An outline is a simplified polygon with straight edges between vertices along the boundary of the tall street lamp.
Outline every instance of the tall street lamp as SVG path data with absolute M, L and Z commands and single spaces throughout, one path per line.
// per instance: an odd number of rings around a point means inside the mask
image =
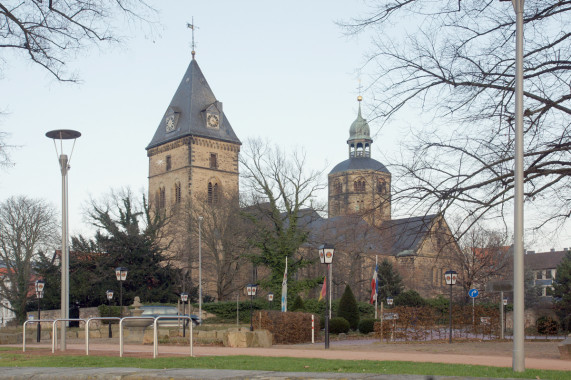
M 334 246 L 327 244 L 323 244 L 319 249 L 319 255 L 321 263 L 327 265 L 327 272 L 329 272 L 329 284 L 331 284 L 331 265 L 334 253 Z M 326 299 L 325 322 L 325 349 L 329 349 L 329 319 L 330 313 L 329 309 L 331 301 L 331 287 L 326 285 L 326 289 L 329 288 L 329 303 Z
M 392 297 L 388 297 L 386 298 L 387 304 L 388 306 L 392 306 L 393 304 L 393 299 Z
M 114 292 L 111 290 L 107 290 L 106 292 L 106 296 L 108 301 L 109 309 L 110 310 L 111 305 L 111 301 L 113 298 Z M 112 338 L 112 333 L 111 320 L 109 320 L 109 328 L 108 337 L 111 338 Z
M 515 78 L 515 101 L 514 168 L 514 258 L 513 279 L 514 283 L 513 290 L 513 348 L 512 369 L 516 372 L 523 372 L 525 368 L 524 344 L 525 338 L 524 303 L 524 246 L 523 242 L 524 208 L 523 195 L 524 197 L 523 177 L 524 173 L 523 162 L 524 151 L 523 138 L 523 39 L 523 22 L 524 0 L 511 0 L 516 16 L 516 54 L 515 61 L 516 67 Z
M 46 133 L 46 137 L 53 139 L 60 167 L 62 178 L 62 236 L 61 259 L 61 319 L 69 319 L 69 248 L 68 244 L 69 240 L 68 211 L 68 186 L 67 175 L 70 168 L 71 158 L 75 144 L 75 140 L 81 136 L 80 132 L 73 130 L 54 130 Z M 66 327 L 68 322 L 64 322 L 61 327 L 61 343 L 60 347 L 61 351 L 66 351 Z M 63 140 L 73 140 L 70 156 L 63 154 Z M 58 147 L 55 140 L 59 140 L 60 144 L 59 153 Z
M 202 268 L 202 262 L 201 245 L 202 247 L 201 240 L 201 227 L 203 219 L 203 217 L 199 215 L 198 219 L 199 223 L 199 317 L 202 322 Z
M 455 285 L 457 278 L 457 272 L 456 272 L 452 270 L 449 270 L 445 272 L 445 280 L 447 285 L 450 285 L 450 291 L 449 312 L 449 343 L 452 343 L 452 286 Z
M 253 298 L 256 294 L 257 290 L 257 285 L 255 284 L 248 284 L 246 290 L 247 288 L 247 295 L 250 296 L 251 300 L 250 307 L 250 331 L 253 331 Z
M 267 296 L 268 301 L 269 305 L 269 309 L 271 310 L 271 305 L 273 301 L 274 297 L 274 294 L 271 292 L 269 292 Z
M 184 292 L 180 294 L 180 295 L 183 306 L 183 315 L 186 315 L 186 303 L 188 299 L 188 293 Z M 183 319 L 183 337 L 185 337 L 186 329 L 186 320 Z
M 120 282 L 120 317 L 122 318 L 123 305 L 122 300 L 122 293 L 123 283 L 126 279 L 128 271 L 128 269 L 124 267 L 117 267 L 116 269 L 115 267 L 115 272 L 117 280 Z
M 44 293 L 44 289 L 45 283 L 43 280 L 37 280 L 35 283 L 36 296 L 38 301 L 38 319 L 39 321 L 41 318 L 41 309 L 40 302 L 43 297 Z M 41 323 L 38 321 L 37 334 L 37 340 L 38 344 L 40 342 L 41 334 Z

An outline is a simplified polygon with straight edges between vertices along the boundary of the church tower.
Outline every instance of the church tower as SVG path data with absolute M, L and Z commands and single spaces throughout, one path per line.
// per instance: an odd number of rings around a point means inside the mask
M 391 219 L 391 201 L 390 197 L 391 181 L 391 174 L 383 164 L 371 158 L 371 146 L 373 142 L 370 136 L 370 129 L 368 123 L 361 115 L 361 105 L 362 97 L 358 96 L 359 105 L 357 118 L 351 125 L 349 131 L 350 135 L 347 141 L 349 158 L 335 166 L 328 175 L 328 217 L 351 215 L 361 215 L 369 224 L 379 227 L 383 222 Z
M 238 193 L 238 156 L 241 144 L 224 112 L 222 103 L 217 100 L 194 57 L 194 50 L 193 57 L 172 99 L 159 122 L 158 127 L 150 143 L 146 148 L 149 161 L 149 202 L 155 208 L 161 209 L 170 208 L 187 200 L 201 199 L 215 204 L 221 197 Z

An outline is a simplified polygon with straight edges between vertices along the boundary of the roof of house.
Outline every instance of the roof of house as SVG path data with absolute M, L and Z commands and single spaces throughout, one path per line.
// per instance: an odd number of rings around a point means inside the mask
M 224 113 L 222 107 L 222 103 L 217 100 L 203 74 L 196 60 L 192 59 L 171 101 L 159 123 L 158 127 L 146 150 L 187 136 L 196 136 L 210 138 L 234 143 L 241 144 Z M 220 114 L 219 128 L 208 128 L 206 121 L 206 110 Z M 166 132 L 167 115 L 176 115 L 175 120 L 176 125 L 172 131 Z
M 329 173 L 330 174 L 352 170 L 373 170 L 383 172 L 390 173 L 388 169 L 384 165 L 378 161 L 369 157 L 353 157 L 341 162 L 334 167 Z
M 381 226 L 382 234 L 388 238 L 385 244 L 385 250 L 389 252 L 393 255 L 409 255 L 416 252 L 420 247 L 420 245 L 431 229 L 437 215 L 433 214 L 423 216 L 389 220 L 384 222 Z
M 525 266 L 533 270 L 551 269 L 555 269 L 563 259 L 565 257 L 566 251 L 557 251 L 553 252 L 533 253 L 535 254 L 528 253 L 524 255 L 524 262 Z

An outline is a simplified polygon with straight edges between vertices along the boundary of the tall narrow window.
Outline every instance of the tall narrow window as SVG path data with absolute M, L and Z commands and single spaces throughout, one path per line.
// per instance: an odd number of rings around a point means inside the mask
M 365 192 L 365 182 L 364 178 L 358 178 L 354 183 L 354 191 L 357 192 Z
M 159 208 L 161 209 L 165 208 L 166 204 L 166 194 L 164 186 L 159 189 Z
M 177 182 L 175 185 L 175 203 L 179 204 L 180 202 L 181 204 L 181 186 L 180 182 Z
M 215 204 L 219 202 L 219 198 L 220 198 L 219 194 L 220 190 L 218 183 L 214 182 L 209 182 L 208 185 L 208 203 L 213 204 Z
M 171 156 L 169 155 L 167 156 L 166 157 L 166 171 L 170 171 L 172 167 Z
M 386 192 L 386 183 L 384 179 L 378 179 L 377 186 L 377 192 L 380 194 L 385 194 Z
M 210 156 L 210 168 L 216 168 L 218 167 L 217 162 L 217 154 L 215 153 L 211 153 Z
M 340 180 L 338 179 L 336 179 L 334 183 L 334 193 L 337 194 L 341 194 L 342 190 L 342 185 Z

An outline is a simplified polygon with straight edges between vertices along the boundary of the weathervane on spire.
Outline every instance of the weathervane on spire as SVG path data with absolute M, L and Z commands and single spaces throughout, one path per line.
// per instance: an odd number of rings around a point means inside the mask
M 192 50 L 191 52 L 193 60 L 195 57 L 195 49 L 194 30 L 197 29 L 199 28 L 194 24 L 193 18 L 192 16 L 191 23 L 187 23 L 187 27 L 191 29 L 192 31 Z

